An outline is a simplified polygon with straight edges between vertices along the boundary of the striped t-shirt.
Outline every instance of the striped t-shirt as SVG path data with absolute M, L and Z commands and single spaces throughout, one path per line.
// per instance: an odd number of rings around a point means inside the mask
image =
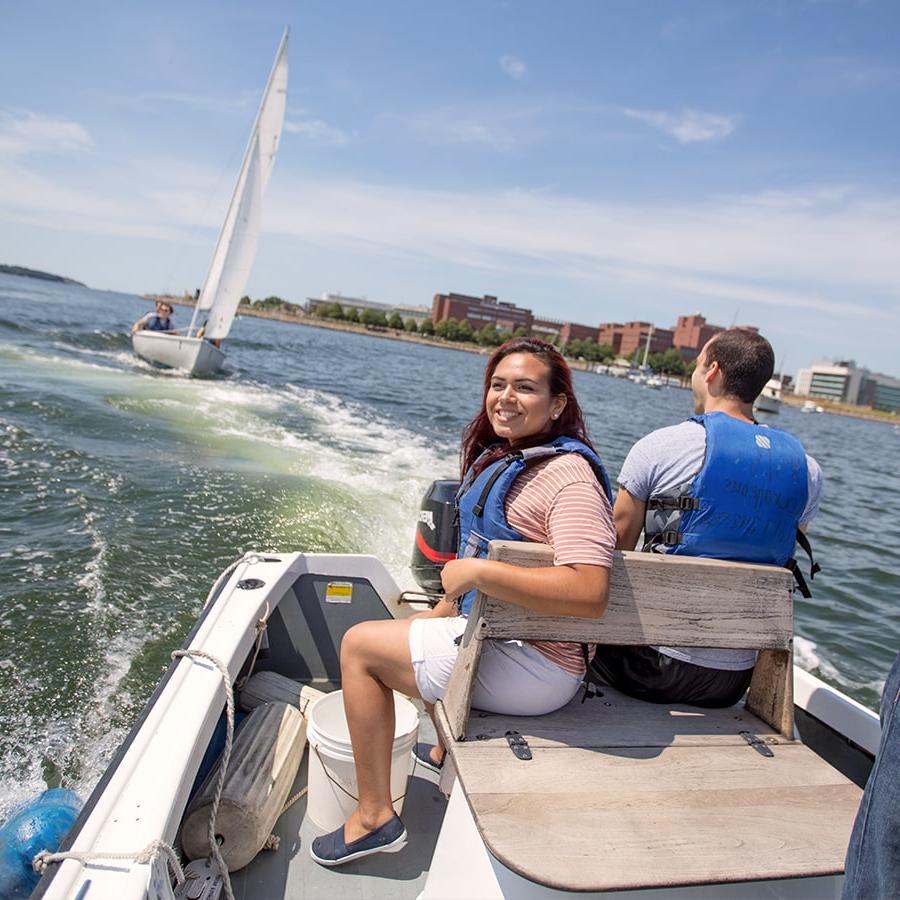
M 589 463 L 579 453 L 567 453 L 532 465 L 514 480 L 505 502 L 505 511 L 508 524 L 530 541 L 549 544 L 554 548 L 554 565 L 587 564 L 611 568 L 616 539 L 611 506 Z M 581 647 L 578 643 L 551 641 L 530 641 L 544 657 L 579 678 L 584 674 L 584 662 Z

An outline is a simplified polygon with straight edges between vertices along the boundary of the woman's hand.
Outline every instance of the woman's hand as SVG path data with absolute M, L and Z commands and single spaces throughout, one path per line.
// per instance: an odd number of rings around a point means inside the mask
M 441 578 L 445 593 L 445 600 L 454 601 L 469 591 L 477 587 L 477 575 L 479 570 L 483 565 L 485 561 L 477 558 L 464 558 L 448 561 L 444 566 L 441 573 Z

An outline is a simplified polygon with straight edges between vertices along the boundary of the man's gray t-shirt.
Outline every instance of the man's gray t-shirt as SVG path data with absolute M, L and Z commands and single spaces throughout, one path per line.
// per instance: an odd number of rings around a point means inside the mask
M 693 481 L 703 465 L 706 445 L 706 430 L 702 424 L 689 420 L 680 424 L 659 429 L 639 440 L 629 451 L 618 477 L 618 484 L 636 499 L 645 502 L 652 495 L 673 493 L 677 488 Z M 743 670 L 754 666 L 756 658 L 756 651 L 692 648 L 657 647 L 660 652 L 680 660 L 704 667 L 731 670 Z M 808 496 L 807 504 L 800 520 L 800 525 L 807 525 L 817 513 L 821 497 L 822 473 L 817 462 L 807 454 Z

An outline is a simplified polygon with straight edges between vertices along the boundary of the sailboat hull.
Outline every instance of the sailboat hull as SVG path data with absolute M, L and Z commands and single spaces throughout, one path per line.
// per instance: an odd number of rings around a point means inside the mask
M 224 352 L 207 341 L 196 337 L 183 337 L 160 332 L 144 330 L 135 333 L 132 338 L 134 352 L 142 358 L 156 365 L 181 371 L 189 375 L 200 377 L 213 375 L 220 369 L 225 359 Z

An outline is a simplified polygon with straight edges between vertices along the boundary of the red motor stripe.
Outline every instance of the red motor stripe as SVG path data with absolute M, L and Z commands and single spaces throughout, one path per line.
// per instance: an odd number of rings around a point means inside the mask
M 456 558 L 456 553 L 443 553 L 432 549 L 425 541 L 420 531 L 417 528 L 416 535 L 416 546 L 429 561 L 436 563 L 445 563 Z

